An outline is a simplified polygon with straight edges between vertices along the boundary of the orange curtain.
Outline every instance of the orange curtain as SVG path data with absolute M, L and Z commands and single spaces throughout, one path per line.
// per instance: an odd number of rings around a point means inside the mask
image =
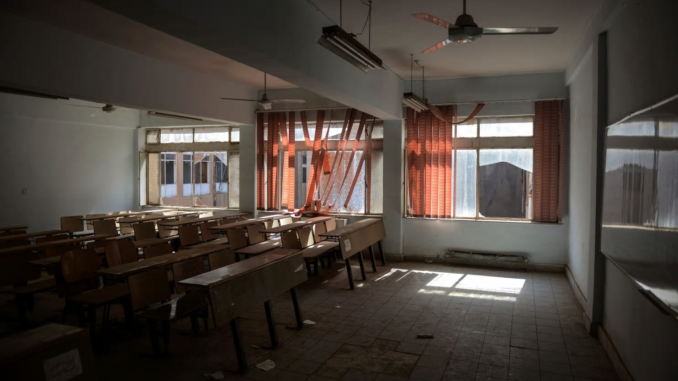
M 564 101 L 539 101 L 535 103 L 534 135 L 535 139 L 534 150 L 534 160 L 533 199 L 534 205 L 533 220 L 539 222 L 558 222 L 562 220 L 561 211 L 562 141 L 564 125 Z
M 407 108 L 406 127 L 406 137 L 408 180 L 408 214 L 415 217 L 452 218 L 452 156 L 453 142 L 452 138 L 453 126 L 456 121 L 456 106 L 441 106 L 437 108 L 444 114 L 444 122 L 437 118 L 429 111 L 417 114 L 413 109 Z
M 257 166 L 257 198 L 256 202 L 257 210 L 265 210 L 265 166 L 264 162 L 265 158 L 264 133 L 265 126 L 264 125 L 264 113 L 257 113 L 257 119 L 256 136 L 257 144 L 256 148 Z

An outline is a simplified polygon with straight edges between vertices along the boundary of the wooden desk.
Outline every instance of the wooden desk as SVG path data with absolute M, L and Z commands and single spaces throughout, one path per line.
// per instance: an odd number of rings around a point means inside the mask
M 50 323 L 34 329 L 16 334 L 0 340 L 0 372 L 4 380 L 46 380 L 59 379 L 96 380 L 97 376 L 94 359 L 86 329 L 58 324 Z M 58 375 L 65 376 L 72 376 L 67 378 L 58 378 Z
M 346 265 L 350 288 L 354 290 L 354 285 L 350 262 L 350 257 L 357 254 L 360 266 L 362 278 L 366 280 L 363 260 L 361 252 L 365 249 L 369 250 L 373 271 L 376 272 L 376 265 L 372 245 L 377 243 L 381 252 L 382 265 L 386 264 L 381 242 L 385 236 L 385 231 L 382 218 L 368 218 L 325 233 L 318 234 L 321 236 L 339 242 L 342 257 L 345 261 Z
M 211 221 L 218 220 L 222 219 L 224 217 L 203 217 L 201 218 L 195 218 L 187 219 L 180 221 L 171 221 L 161 222 L 157 223 L 158 228 L 172 229 L 184 226 L 193 225 Z
M 30 264 L 40 269 L 51 269 L 60 265 L 61 261 L 61 255 L 50 257 L 31 261 L 29 261 Z
M 261 233 L 265 233 L 270 234 L 276 233 L 276 234 L 298 229 L 307 226 L 330 220 L 333 218 L 331 217 L 317 217 L 310 219 L 301 221 L 285 225 L 267 229 L 261 231 Z
M 213 245 L 199 248 L 182 250 L 174 253 L 159 256 L 152 258 L 124 264 L 104 269 L 98 270 L 97 274 L 110 278 L 126 278 L 137 273 L 154 267 L 171 265 L 171 264 L 196 257 L 205 256 L 223 250 L 230 250 L 230 246 L 220 245 Z
M 149 216 L 143 217 L 128 217 L 119 219 L 117 223 L 124 224 L 133 225 L 133 224 L 146 222 L 157 221 L 168 219 L 177 218 L 175 217 L 185 216 L 198 215 L 200 212 L 179 212 L 181 213 L 171 215 L 155 216 L 147 217 Z
M 134 241 L 134 244 L 137 249 L 142 248 L 142 249 L 148 247 L 157 245 L 165 243 L 169 243 L 173 241 L 174 240 L 180 238 L 176 235 L 172 236 L 171 236 L 160 238 L 154 238 L 143 240 L 138 241 Z
M 217 225 L 209 228 L 211 230 L 222 232 L 232 229 L 237 228 L 245 227 L 251 225 L 260 223 L 263 224 L 264 222 L 260 220 L 256 219 L 252 219 L 248 220 L 240 221 L 228 224 L 221 225 Z
M 240 254 L 245 255 L 246 260 L 251 256 L 261 255 L 266 252 L 281 247 L 281 240 L 277 239 L 274 240 L 269 240 L 261 242 L 238 249 L 234 251 L 236 261 L 240 261 Z
M 42 250 L 51 248 L 63 246 L 68 246 L 74 244 L 91 241 L 101 240 L 109 238 L 116 237 L 117 236 L 105 235 L 94 235 L 92 236 L 82 237 L 41 243 L 35 244 L 18 246 L 10 248 L 2 249 L 0 251 L 0 255 L 14 254 L 18 253 L 38 250 Z
M 152 214 L 158 211 L 154 211 L 148 210 L 150 211 L 145 211 L 131 212 L 108 215 L 96 217 L 85 217 L 77 218 L 80 220 L 88 222 L 111 219 L 116 219 L 135 216 Z
M 29 227 L 25 226 L 3 226 L 5 227 L 0 227 L 0 233 L 9 232 L 19 230 L 25 230 Z
M 13 235 L 4 236 L 0 236 L 0 241 L 11 240 L 26 239 L 51 236 L 61 234 L 68 234 L 70 231 L 56 230 L 48 230 L 50 231 L 45 231 Z
M 290 289 L 298 330 L 304 326 L 297 298 L 295 287 L 307 279 L 303 257 L 300 252 L 291 255 L 279 254 L 263 254 L 254 258 L 232 264 L 179 282 L 179 284 L 206 289 L 211 301 L 215 324 L 219 326 L 230 323 L 240 370 L 248 369 L 239 326 L 239 318 L 242 314 L 263 303 L 265 308 L 269 331 L 273 348 L 278 346 L 278 338 L 270 300 Z

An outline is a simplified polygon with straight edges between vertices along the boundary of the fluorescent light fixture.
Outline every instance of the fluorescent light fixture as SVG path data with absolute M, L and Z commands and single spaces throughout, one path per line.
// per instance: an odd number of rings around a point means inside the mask
M 405 93 L 402 100 L 403 104 L 413 109 L 417 112 L 425 111 L 428 110 L 427 102 L 411 92 L 409 93 Z
M 383 69 L 382 60 L 373 53 L 350 34 L 346 32 L 338 26 L 323 27 L 323 34 L 319 39 L 318 43 L 364 72 L 368 72 L 371 69 Z
M 149 111 L 148 110 L 147 115 L 152 116 L 156 116 L 170 118 L 180 119 L 185 120 L 202 121 L 202 119 L 184 116 L 153 111 Z

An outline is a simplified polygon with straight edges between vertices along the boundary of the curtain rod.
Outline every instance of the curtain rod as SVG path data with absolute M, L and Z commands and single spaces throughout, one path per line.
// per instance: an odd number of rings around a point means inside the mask
M 522 103 L 543 101 L 566 100 L 568 98 L 548 98 L 544 99 L 536 99 L 514 100 L 508 100 L 500 101 L 502 100 L 488 101 L 462 102 L 448 103 L 436 103 L 432 105 L 436 106 L 460 105 L 465 104 L 477 104 L 481 103 L 486 104 L 512 103 Z
M 279 110 L 255 110 L 255 113 L 261 113 L 282 112 L 287 112 L 306 111 L 314 111 L 325 110 L 323 111 L 331 110 L 329 111 L 336 110 L 346 110 L 351 108 L 349 107 L 336 107 L 334 108 L 323 108 L 301 109 Z

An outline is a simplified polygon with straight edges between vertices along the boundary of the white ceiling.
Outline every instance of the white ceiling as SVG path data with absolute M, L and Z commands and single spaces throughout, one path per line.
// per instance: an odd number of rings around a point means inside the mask
M 441 78 L 498 75 L 560 71 L 564 70 L 568 61 L 600 3 L 600 0 L 467 0 L 467 13 L 473 16 L 479 27 L 530 27 L 551 26 L 560 27 L 554 35 L 520 36 L 486 36 L 471 44 L 452 44 L 436 52 L 424 55 L 420 52 L 447 38 L 447 31 L 443 28 L 415 18 L 410 14 L 419 12 L 428 13 L 451 23 L 462 13 L 462 0 L 373 0 L 371 49 L 383 60 L 384 64 L 404 79 L 410 79 L 410 52 L 426 67 L 427 78 Z M 343 0 L 343 30 L 358 34 L 365 23 L 368 7 L 364 5 L 368 0 Z M 338 24 L 339 21 L 339 0 L 309 0 Z M 358 39 L 367 47 L 367 29 Z M 416 72 L 415 77 L 420 76 L 420 72 Z M 334 24 L 328 19 L 328 25 Z
M 264 89 L 264 74 L 260 71 L 213 52 L 164 33 L 83 0 L 34 0 L 30 1 L 18 0 L 6 0 L 1 3 L 0 8 L 30 19 L 45 23 L 131 51 L 211 76 L 257 89 Z M 268 87 L 272 89 L 281 89 L 296 88 L 297 86 L 268 75 Z

